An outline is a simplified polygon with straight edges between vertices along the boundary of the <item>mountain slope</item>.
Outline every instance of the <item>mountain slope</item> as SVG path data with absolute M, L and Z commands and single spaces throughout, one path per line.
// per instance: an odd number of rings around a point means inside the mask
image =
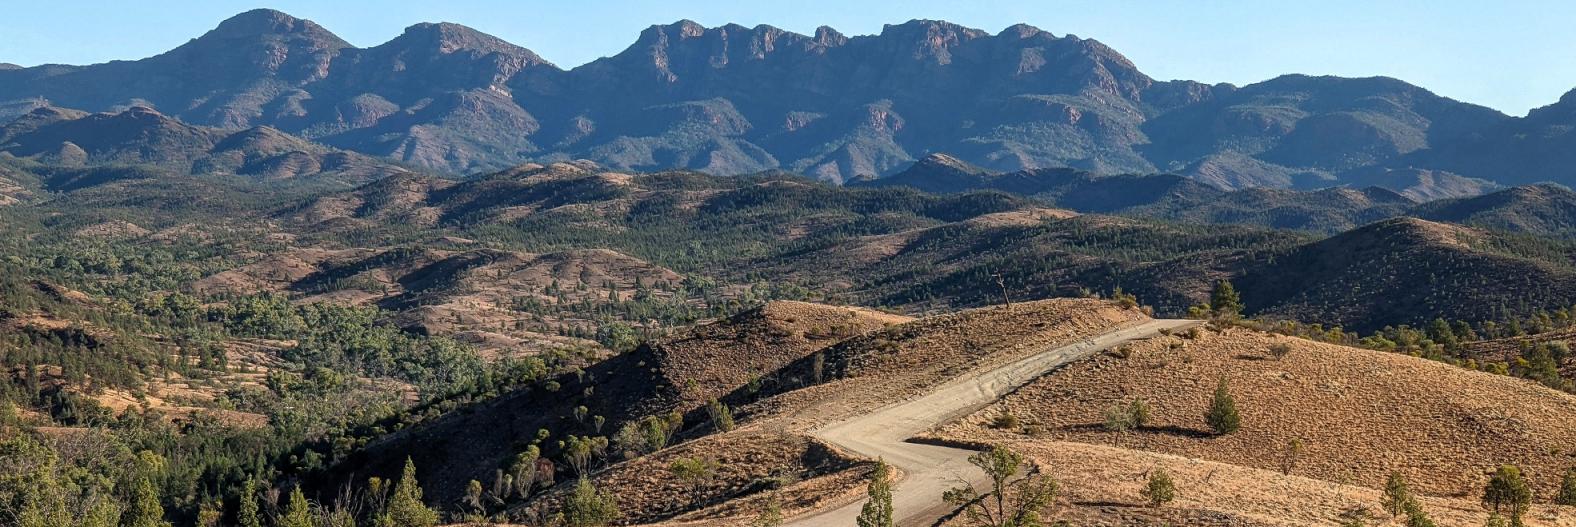
M 314 139 L 438 168 L 461 171 L 502 154 L 511 164 L 522 151 L 534 150 L 513 131 L 530 129 L 530 118 L 511 102 L 502 83 L 523 69 L 550 65 L 528 51 L 466 28 L 449 24 L 422 24 L 409 28 L 404 35 L 376 48 L 357 49 L 315 23 L 261 8 L 235 16 L 208 33 L 169 52 L 142 60 L 86 66 L 45 66 L 0 72 L 0 101 L 42 96 L 58 105 L 102 111 L 138 105 L 166 109 L 175 117 L 196 125 L 235 129 L 266 125 Z M 328 138 L 350 130 L 381 125 L 367 134 Z
M 1507 119 L 1503 114 L 1483 107 L 1459 103 L 1398 80 L 1383 77 L 1358 79 L 1288 75 L 1238 89 L 1227 95 L 1158 116 L 1143 127 L 1153 143 L 1142 150 L 1157 166 L 1177 170 L 1195 160 L 1219 153 L 1241 154 L 1272 165 L 1331 173 L 1382 162 L 1440 143 L 1453 141 Z M 1286 186 L 1280 181 L 1258 180 L 1256 186 Z
M 1123 512 L 1147 509 L 1140 493 L 1147 472 L 1163 467 L 1177 481 L 1178 501 L 1161 509 L 1207 508 L 1259 519 L 1231 524 L 1344 525 L 1353 507 L 1377 503 L 1391 471 L 1403 473 L 1410 491 L 1424 498 L 1429 516 L 1442 524 L 1477 525 L 1489 514 L 1479 500 L 1486 475 L 1510 458 L 1526 474 L 1550 474 L 1527 481 L 1539 495 L 1553 494 L 1570 461 L 1560 445 L 1573 437 L 1561 416 L 1576 409 L 1576 398 L 1533 382 L 1399 354 L 1348 347 L 1232 327 L 1153 339 L 1133 345 L 1127 353 L 1098 355 L 1051 373 L 940 430 L 938 436 L 952 441 L 1007 445 L 1057 469 L 1073 503 L 1090 501 Z M 1212 434 L 1203 417 L 1217 379 L 1227 379 L 1241 418 L 1242 429 L 1227 435 Z M 1108 407 L 1129 403 L 1136 397 L 1148 402 L 1150 421 L 1125 432 L 1109 431 L 1102 421 Z M 1041 435 L 992 425 L 1003 414 L 1033 420 Z M 1180 521 L 1140 523 L 1122 520 L 1121 525 L 1228 524 Z M 1265 350 L 1284 345 L 1290 353 L 1272 361 Z M 1303 450 L 1289 456 L 1287 445 L 1296 440 Z
M 1453 313 L 1452 318 L 1477 321 L 1497 319 L 1505 309 L 1516 312 L 1560 308 L 1576 295 L 1576 246 L 1562 242 L 1408 218 L 1397 218 L 1379 222 L 1295 249 L 1275 257 L 1272 263 L 1233 279 L 1251 315 L 1321 323 L 1366 333 L 1387 325 L 1410 324 L 1417 328 L 1441 313 Z
M 422 475 L 425 486 L 440 503 L 460 498 L 467 481 L 492 474 L 493 467 L 512 458 L 521 448 L 520 436 L 548 428 L 556 434 L 612 435 L 622 426 L 648 416 L 681 412 L 689 436 L 703 429 L 705 399 L 733 394 L 762 374 L 773 373 L 825 347 L 857 335 L 857 327 L 874 330 L 910 319 L 866 310 L 793 302 L 777 302 L 680 334 L 648 342 L 630 352 L 610 357 L 586 368 L 582 375 L 560 376 L 564 392 L 532 386 L 503 393 L 499 398 L 466 412 L 393 435 L 362 450 L 336 466 L 328 478 L 347 479 L 368 474 L 396 473 L 407 455 L 431 470 Z M 599 431 L 583 419 L 567 419 L 582 404 L 589 415 L 605 417 L 608 427 Z M 834 325 L 851 329 L 833 334 L 819 333 Z M 544 454 L 559 449 L 542 444 Z
M 236 131 L 189 125 L 143 106 L 135 106 L 123 112 L 92 114 L 51 107 L 42 107 L 0 127 L 0 151 L 14 156 L 60 166 L 153 165 L 187 173 L 241 175 L 266 180 L 277 180 L 321 176 L 345 183 L 362 183 L 406 171 L 395 162 L 331 148 L 265 126 Z
M 997 190 L 1038 199 L 1055 206 L 1081 212 L 1105 213 L 1166 200 L 1190 203 L 1205 201 L 1223 194 L 1220 190 L 1195 180 L 1173 175 L 1118 175 L 1108 176 L 1088 171 L 1069 168 L 1035 169 L 1007 172 L 985 170 L 944 154 L 931 154 L 897 175 L 876 179 L 868 178 L 850 182 L 849 186 L 878 188 L 882 187 L 903 186 L 936 193 L 954 193 L 975 190 Z
M 1372 222 L 1405 214 L 1418 203 L 1408 197 L 1384 188 L 1372 187 L 1360 190 L 1336 187 L 1313 191 L 1306 191 L 1266 188 L 1250 188 L 1223 193 L 1207 200 L 1185 200 L 1170 198 L 1150 204 L 1120 209 L 1120 214 L 1202 224 L 1242 224 L 1316 232 L 1326 234 L 1337 234 Z
M 1105 175 L 1069 168 L 1001 172 L 987 170 L 943 154 L 931 154 L 899 174 L 884 178 L 865 178 L 847 184 L 856 187 L 906 186 L 931 192 L 950 193 L 984 189 L 998 190 L 1037 199 L 1047 204 L 1079 212 L 1116 214 L 1203 224 L 1242 224 L 1334 234 L 1374 221 L 1401 215 L 1417 203 L 1412 198 L 1375 186 L 1360 191 L 1334 187 L 1317 191 L 1259 188 L 1224 191 L 1194 179 L 1169 174 L 1149 175 Z
M 1563 95 L 1556 103 L 1531 110 L 1525 118 L 1511 119 L 1434 148 L 1416 152 L 1397 160 L 1391 166 L 1425 168 L 1437 171 L 1446 171 L 1470 177 L 1490 180 L 1505 185 L 1523 185 L 1544 182 L 1554 182 L 1570 185 L 1576 180 L 1576 134 L 1571 133 L 1576 125 L 1576 89 Z
M 1482 226 L 1509 231 L 1567 238 L 1576 237 L 1576 193 L 1567 188 L 1553 185 L 1531 185 L 1512 188 L 1477 197 L 1433 202 L 1416 207 L 1410 214 L 1424 219 Z

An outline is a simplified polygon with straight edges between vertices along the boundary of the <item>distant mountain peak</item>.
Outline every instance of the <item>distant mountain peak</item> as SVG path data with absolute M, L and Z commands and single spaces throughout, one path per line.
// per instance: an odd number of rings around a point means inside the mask
M 16 70 L 23 69 L 22 66 L 11 63 L 0 63 L 0 71 L 7 70 Z
M 938 175 L 944 174 L 949 175 L 968 175 L 972 176 L 992 173 L 993 172 L 944 153 L 933 153 L 917 161 L 910 167 L 909 171 L 920 171 Z
M 680 37 L 697 37 L 703 35 L 708 29 L 703 25 L 688 19 L 683 19 L 669 26 L 670 28 L 677 29 Z
M 163 114 L 151 107 L 143 105 L 133 105 L 120 114 L 130 117 L 153 116 L 163 117 Z
M 337 49 L 353 47 L 352 45 L 326 29 L 309 20 L 297 18 L 283 12 L 271 9 L 255 9 L 234 16 L 220 23 L 217 27 L 198 39 L 242 39 L 272 36 L 292 36 L 301 37 L 318 45 L 318 49 Z
M 934 60 L 936 64 L 943 65 L 952 63 L 951 49 L 962 43 L 979 38 L 990 36 L 987 32 L 940 20 L 915 19 L 902 24 L 892 25 L 885 25 L 878 38 L 894 40 L 899 45 L 913 45 L 911 52 L 914 59 L 927 61 Z
M 844 34 L 831 27 L 823 25 L 817 28 L 815 32 L 814 39 L 817 44 L 829 47 L 845 45 L 848 39 Z
M 49 106 L 42 106 L 31 111 L 27 115 L 38 117 L 58 118 L 62 120 L 79 118 L 87 116 L 88 113 L 72 109 Z
M 1041 29 L 1031 25 L 1020 23 L 1007 28 L 998 34 L 999 37 L 1011 37 L 1021 39 L 1026 39 L 1044 34 L 1050 38 L 1055 39 L 1056 37 Z
M 390 43 L 419 44 L 435 48 L 439 53 L 447 54 L 462 51 L 470 51 L 482 53 L 501 53 L 506 55 L 526 57 L 535 63 L 546 63 L 546 61 L 527 49 L 467 26 L 445 22 L 440 23 L 422 23 L 407 27 L 402 35 Z

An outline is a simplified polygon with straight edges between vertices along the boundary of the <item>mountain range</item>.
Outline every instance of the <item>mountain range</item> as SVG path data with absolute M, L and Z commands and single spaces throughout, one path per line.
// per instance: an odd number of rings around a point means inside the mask
M 825 26 L 808 36 L 764 25 L 707 27 L 688 21 L 649 27 L 623 52 L 566 70 L 526 49 L 457 24 L 417 24 L 387 43 L 359 49 L 313 22 L 268 9 L 236 15 L 200 37 L 154 58 L 92 65 L 0 68 L 0 119 L 20 116 L 44 105 L 115 114 L 140 106 L 195 126 L 237 131 L 264 126 L 331 147 L 449 172 L 476 173 L 532 162 L 588 159 L 617 170 L 693 169 L 725 176 L 782 169 L 833 182 L 893 174 L 935 152 L 998 171 L 1068 167 L 1108 174 L 1174 172 L 1223 188 L 1413 187 L 1417 180 L 1441 180 L 1472 190 L 1545 181 L 1572 183 L 1569 130 L 1576 121 L 1576 95 L 1520 118 L 1450 99 L 1395 79 L 1289 75 L 1246 86 L 1152 79 L 1115 50 L 1097 41 L 1018 25 L 994 34 L 941 21 L 919 20 L 885 27 L 879 35 L 847 36 Z M 1429 199 L 1467 195 L 1470 191 L 1422 196 Z
M 0 151 L 12 156 L 61 167 L 120 165 L 151 165 L 198 175 L 239 175 L 266 181 L 309 179 L 316 181 L 331 180 L 347 186 L 374 181 L 415 167 L 389 159 L 345 151 L 308 141 L 265 125 L 239 130 L 190 125 L 143 106 L 135 106 L 119 113 L 89 114 L 81 111 L 44 106 L 0 126 Z
M 882 178 L 866 177 L 849 181 L 845 186 L 869 188 L 908 187 L 927 192 L 945 194 L 992 190 L 1028 197 L 1045 205 L 1083 213 L 1124 215 L 1199 224 L 1242 224 L 1336 234 L 1387 218 L 1407 216 L 1436 221 L 1483 226 L 1508 231 L 1567 238 L 1576 235 L 1576 192 L 1555 184 L 1524 185 L 1501 190 L 1479 185 L 1480 181 L 1455 176 L 1392 178 L 1388 184 L 1355 189 L 1342 187 L 1306 190 L 1254 187 L 1228 191 L 1192 178 L 1171 174 L 1105 174 L 1070 168 L 1033 169 L 1008 172 L 989 170 L 943 154 L 931 154 L 898 174 Z

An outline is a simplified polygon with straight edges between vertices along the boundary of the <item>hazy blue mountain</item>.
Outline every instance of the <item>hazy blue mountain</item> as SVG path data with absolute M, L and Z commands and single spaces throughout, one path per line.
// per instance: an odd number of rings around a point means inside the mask
M 943 152 L 991 170 L 1074 168 L 1102 173 L 1177 172 L 1223 188 L 1369 186 L 1361 169 L 1437 151 L 1445 145 L 1475 145 L 1485 130 L 1511 129 L 1518 120 L 1389 78 L 1350 79 L 1291 75 L 1244 87 L 1151 79 L 1118 52 L 1094 40 L 1018 25 L 994 34 L 941 21 L 919 20 L 887 26 L 878 35 L 846 36 L 826 26 L 807 36 L 764 25 L 707 27 L 688 21 L 649 27 L 623 52 L 566 71 L 521 47 L 455 24 L 416 24 L 388 43 L 358 49 L 312 22 L 268 9 L 240 14 L 176 49 L 147 59 L 91 65 L 0 68 L 0 118 L 19 116 L 45 105 L 114 113 L 141 105 L 192 125 L 236 130 L 265 126 L 332 146 L 453 172 L 478 172 L 522 163 L 588 159 L 622 171 L 685 168 L 730 175 L 779 168 L 834 182 L 897 173 L 928 153 Z M 1465 160 L 1439 171 L 1485 178 Z

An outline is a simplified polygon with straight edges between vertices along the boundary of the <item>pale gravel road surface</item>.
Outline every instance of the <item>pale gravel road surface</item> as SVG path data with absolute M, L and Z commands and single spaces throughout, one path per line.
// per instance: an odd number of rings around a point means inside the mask
M 1063 365 L 1119 345 L 1156 336 L 1162 328 L 1177 329 L 1198 325 L 1200 321 L 1160 319 L 1126 327 L 1049 349 L 1005 366 L 956 381 L 932 393 L 882 408 L 874 412 L 819 428 L 813 434 L 848 451 L 873 458 L 880 457 L 903 473 L 903 477 L 893 488 L 894 521 L 901 527 L 929 526 L 953 509 L 940 500 L 944 491 L 967 481 L 983 490 L 990 484 L 982 472 L 968 463 L 967 458 L 976 451 L 906 442 L 939 424 L 972 413 L 1016 389 Z M 852 527 L 865 501 L 861 499 L 837 508 L 803 515 L 788 522 L 795 527 Z

